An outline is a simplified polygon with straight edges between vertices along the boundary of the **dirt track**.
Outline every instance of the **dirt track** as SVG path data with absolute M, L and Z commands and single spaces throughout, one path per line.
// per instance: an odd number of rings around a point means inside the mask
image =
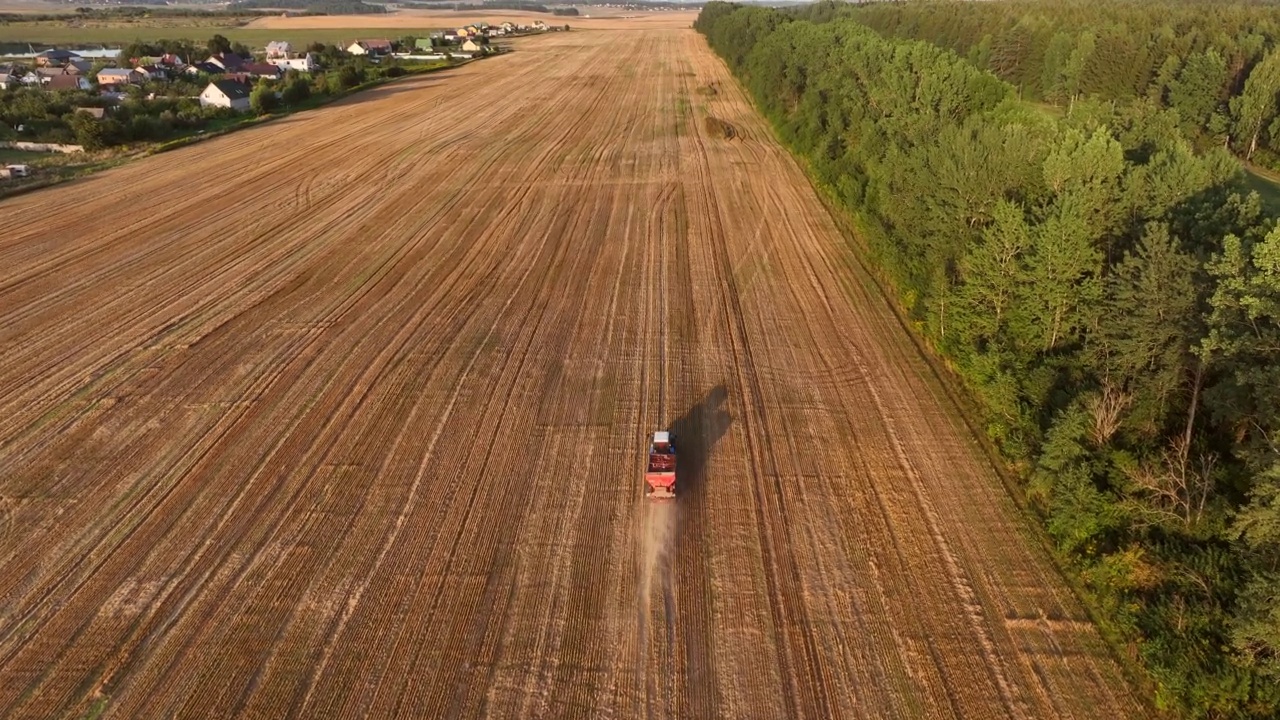
M 380 89 L 323 109 L 0 203 L 0 717 L 217 717 L 1121 718 L 1143 714 L 1080 608 L 1034 544 L 901 327 L 855 267 L 817 199 L 698 36 L 687 30 L 552 34 L 518 53 Z M 681 499 L 650 508 L 640 497 L 645 434 L 670 423 L 683 441 Z M 732 140 L 704 133 L 705 112 L 733 125 Z

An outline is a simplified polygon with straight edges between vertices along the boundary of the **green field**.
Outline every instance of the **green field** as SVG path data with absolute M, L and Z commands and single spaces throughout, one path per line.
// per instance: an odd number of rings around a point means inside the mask
M 318 41 L 333 44 L 349 44 L 358 38 L 399 38 L 407 35 L 422 36 L 440 28 L 417 28 L 305 29 L 274 30 L 231 26 L 162 26 L 135 24 L 107 27 L 72 27 L 62 23 L 16 23 L 0 25 L 0 45 L 27 44 L 65 46 L 79 45 L 90 46 L 97 45 L 118 46 L 137 40 L 185 39 L 203 41 L 219 33 L 234 42 L 241 42 L 252 48 L 261 48 L 271 41 L 287 41 L 296 46 Z

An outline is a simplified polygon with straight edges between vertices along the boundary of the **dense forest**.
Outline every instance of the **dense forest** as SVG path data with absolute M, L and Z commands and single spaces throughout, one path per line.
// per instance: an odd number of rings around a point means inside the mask
M 695 23 L 819 184 L 859 222 L 873 261 L 895 288 L 919 330 L 959 373 L 982 409 L 987 432 L 1023 482 L 1027 498 L 1106 633 L 1125 657 L 1147 673 L 1157 704 L 1189 718 L 1275 718 L 1280 710 L 1280 231 L 1243 184 L 1238 154 L 1259 156 L 1279 140 L 1280 53 L 1275 52 L 1276 10 L 1256 4 L 1054 2 L 822 5 L 786 10 L 709 2 Z
M 1178 2 L 1071 0 L 1036 2 L 1006 0 L 970 6 L 951 3 L 874 3 L 863 5 L 824 2 L 807 8 L 807 20 L 848 17 L 892 37 L 923 40 L 952 50 L 1013 85 L 1022 98 L 1065 106 L 1081 96 L 1129 103 L 1143 98 L 1176 111 L 1181 127 L 1199 147 L 1229 142 L 1240 156 L 1275 169 L 1280 167 L 1280 126 L 1274 102 L 1263 102 L 1263 97 L 1276 95 L 1280 83 L 1280 55 L 1253 72 L 1280 42 L 1280 4 L 1252 2 Z

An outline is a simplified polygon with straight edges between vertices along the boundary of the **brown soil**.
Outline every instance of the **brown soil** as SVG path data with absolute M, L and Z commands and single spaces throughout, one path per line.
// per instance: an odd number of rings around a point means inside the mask
M 690 30 L 554 34 L 526 51 L 382 87 L 323 108 L 0 203 L 0 717 L 278 717 L 1119 718 L 1145 715 L 1080 606 L 1056 574 L 902 327 L 856 263 L 812 189 L 703 41 Z M 658 511 L 642 500 L 647 434 L 668 426 L 680 437 L 680 498 Z M 710 141 L 700 129 L 706 112 L 737 128 L 735 142 Z M 687 99 L 712 82 L 720 91 L 693 111 Z

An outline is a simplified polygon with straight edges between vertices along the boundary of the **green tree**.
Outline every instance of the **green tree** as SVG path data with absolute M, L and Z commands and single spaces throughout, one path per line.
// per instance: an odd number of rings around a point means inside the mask
M 1194 133 L 1207 126 L 1211 117 L 1221 103 L 1228 76 L 1227 63 L 1216 50 L 1212 49 L 1205 52 L 1195 53 L 1189 56 L 1176 78 L 1169 86 L 1167 99 L 1170 107 L 1178 112 L 1186 129 Z
M 74 112 L 71 116 L 68 124 L 75 137 L 76 143 L 82 146 L 87 150 L 94 151 L 104 148 L 107 144 L 104 130 L 99 120 L 86 113 Z
M 311 86 L 309 81 L 303 77 L 299 76 L 290 79 L 282 92 L 282 100 L 287 104 L 293 105 L 306 100 L 310 97 L 311 91 Z
M 1236 527 L 1253 556 L 1252 578 L 1243 591 L 1232 634 L 1234 645 L 1248 663 L 1273 678 L 1280 678 L 1280 593 L 1275 592 L 1280 585 L 1280 462 L 1273 463 L 1255 478 L 1249 506 L 1239 514 Z
M 1280 584 L 1280 442 L 1280 366 L 1275 359 L 1280 356 L 1280 228 L 1252 246 L 1234 235 L 1225 238 L 1222 251 L 1207 267 L 1218 283 L 1211 300 L 1210 331 L 1202 352 L 1217 354 L 1228 377 L 1227 402 L 1219 403 L 1219 411 L 1230 416 L 1239 433 L 1250 441 L 1245 450 L 1254 471 L 1249 505 L 1240 512 L 1235 527 L 1250 553 L 1252 578 L 1243 592 L 1233 631 L 1234 644 L 1249 662 L 1270 675 L 1280 678 L 1280 595 L 1275 591 Z
M 277 108 L 279 104 L 279 100 L 274 89 L 268 83 L 262 82 L 255 86 L 250 95 L 250 106 L 254 112 L 260 115 L 268 114 Z
M 1217 283 L 1210 300 L 1211 311 L 1207 320 L 1208 333 L 1200 354 L 1217 358 L 1216 362 L 1226 375 L 1216 412 L 1233 425 L 1239 437 L 1252 439 L 1254 443 L 1265 443 L 1269 433 L 1280 429 L 1280 364 L 1275 361 L 1280 355 L 1280 228 L 1276 228 L 1258 243 L 1250 243 L 1232 234 L 1223 239 L 1223 249 L 1206 267 Z
M 1160 437 L 1175 398 L 1184 393 L 1198 364 L 1195 352 L 1203 333 L 1196 280 L 1197 264 L 1163 224 L 1151 223 L 1147 228 L 1140 242 L 1116 267 L 1108 280 L 1105 307 L 1107 322 L 1099 323 L 1094 351 L 1101 355 L 1102 372 L 1111 384 L 1127 396 L 1135 426 L 1150 437 Z
M 1244 146 L 1246 161 L 1252 158 L 1257 149 L 1261 132 L 1276 114 L 1277 106 L 1277 95 L 1280 91 L 1280 51 L 1271 51 L 1249 73 L 1242 94 L 1230 102 L 1235 130 L 1234 140 L 1237 146 Z
M 1021 207 L 1011 202 L 1002 200 L 994 208 L 992 221 L 983 231 L 981 240 L 972 244 L 959 266 L 962 283 L 958 286 L 955 321 L 971 346 L 981 347 L 996 339 L 1006 321 L 1010 306 L 1018 295 L 1019 289 L 1026 281 L 1023 268 L 1024 257 L 1031 245 L 1031 232 Z
M 230 40 L 221 34 L 215 34 L 206 42 L 206 48 L 210 54 L 228 53 L 232 52 L 232 44 Z
M 1094 237 L 1089 228 L 1089 207 L 1079 194 L 1069 192 L 1061 195 L 1050 209 L 1044 222 L 1035 228 L 1033 241 L 1026 263 L 1027 282 L 1023 284 L 1016 306 L 1021 317 L 1016 327 L 1017 334 L 1028 349 L 1052 350 L 1064 343 L 1077 340 L 1081 331 L 1089 324 L 1101 296 L 1102 253 L 1095 247 Z

